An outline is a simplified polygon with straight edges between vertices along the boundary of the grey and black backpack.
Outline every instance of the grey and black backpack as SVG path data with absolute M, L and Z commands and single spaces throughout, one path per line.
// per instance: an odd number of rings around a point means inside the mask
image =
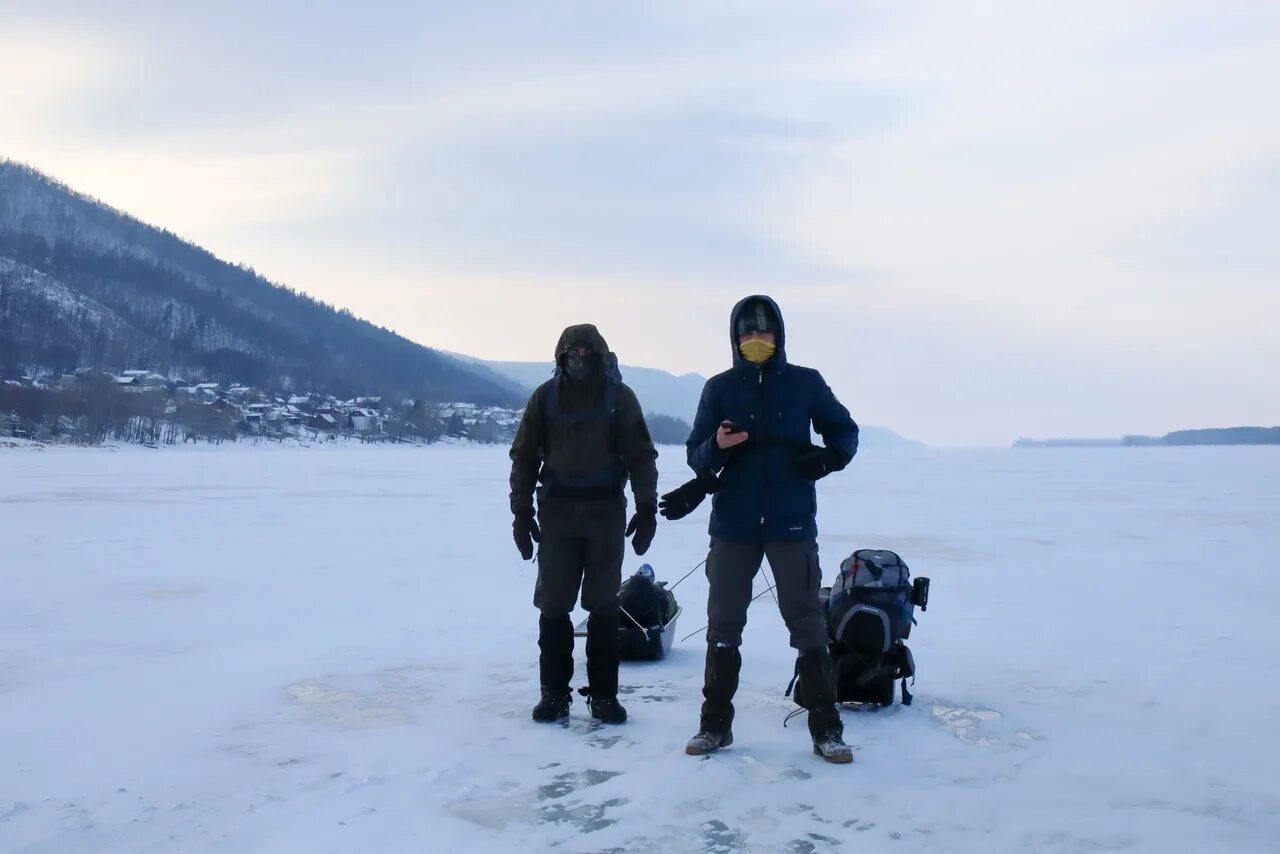
M 828 631 L 830 652 L 834 663 L 837 701 L 891 705 L 894 701 L 896 680 L 901 680 L 901 698 L 905 706 L 913 701 L 906 682 L 915 674 L 914 658 L 906 643 L 915 622 L 914 607 L 927 611 L 929 578 L 919 577 L 912 581 L 908 567 L 897 553 L 886 550 L 860 549 L 841 562 L 839 573 L 831 586 L 820 591 Z M 795 702 L 806 707 L 802 685 L 795 679 L 792 688 Z

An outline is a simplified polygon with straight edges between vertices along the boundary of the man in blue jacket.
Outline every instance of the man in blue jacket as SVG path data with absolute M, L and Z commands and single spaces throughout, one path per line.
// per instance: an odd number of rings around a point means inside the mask
M 709 580 L 707 649 L 700 729 L 688 742 L 685 752 L 699 756 L 732 744 L 733 697 L 738 685 L 741 660 L 739 649 L 755 576 L 766 556 L 773 571 L 779 605 L 798 656 L 797 669 L 809 699 L 808 722 L 816 753 L 831 762 L 851 762 L 851 749 L 842 741 L 842 723 L 835 705 L 834 675 L 818 593 L 821 581 L 817 545 L 815 481 L 846 466 L 857 451 L 858 427 L 816 370 L 787 363 L 785 329 L 777 304 L 767 296 L 749 296 L 733 307 L 730 328 L 734 367 L 706 382 L 687 444 L 687 460 L 704 484 L 718 472 L 710 524 L 711 546 L 705 569 Z M 680 490 L 664 497 L 664 515 L 677 519 L 682 513 Z M 823 437 L 825 448 L 810 444 L 810 425 Z

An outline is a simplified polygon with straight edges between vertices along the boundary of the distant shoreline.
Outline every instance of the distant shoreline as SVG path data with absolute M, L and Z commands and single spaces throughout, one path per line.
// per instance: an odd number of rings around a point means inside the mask
M 1160 437 L 1137 435 L 1127 435 L 1117 438 L 1068 438 L 1039 440 L 1023 437 L 1013 443 L 1012 448 L 1096 447 L 1177 447 L 1202 446 L 1280 445 L 1280 427 L 1240 426 L 1242 427 L 1213 428 L 1175 431 Z

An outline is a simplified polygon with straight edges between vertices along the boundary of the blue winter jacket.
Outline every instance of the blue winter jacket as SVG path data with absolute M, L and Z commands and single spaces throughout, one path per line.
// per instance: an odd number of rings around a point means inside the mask
M 836 398 L 818 371 L 786 362 L 785 328 L 775 302 L 767 297 L 753 296 L 741 301 L 734 307 L 729 324 L 734 367 L 706 381 L 687 445 L 688 464 L 697 472 L 719 472 L 720 486 L 714 495 L 709 530 L 711 536 L 731 540 L 805 540 L 817 538 L 815 485 L 793 468 L 796 454 L 810 446 L 810 424 L 829 447 L 839 451 L 842 469 L 857 451 L 858 428 L 845 407 Z M 753 365 L 740 355 L 735 332 L 739 313 L 747 302 L 761 299 L 769 302 L 780 322 L 776 354 L 762 366 Z M 717 446 L 715 436 L 721 421 L 730 420 L 749 433 L 747 442 L 725 451 Z

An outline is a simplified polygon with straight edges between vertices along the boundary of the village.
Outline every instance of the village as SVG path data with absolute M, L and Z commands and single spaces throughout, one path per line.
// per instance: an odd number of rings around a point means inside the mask
M 0 436 L 47 442 L 97 443 L 110 440 L 156 444 L 233 441 L 245 437 L 315 441 L 358 440 L 362 442 L 430 443 L 444 439 L 467 440 L 488 444 L 511 441 L 522 411 L 463 402 L 446 402 L 362 395 L 346 399 L 318 393 L 281 393 L 241 384 L 186 380 L 146 369 L 133 369 L 115 373 L 83 368 L 67 373 L 28 373 L 0 382 Z

